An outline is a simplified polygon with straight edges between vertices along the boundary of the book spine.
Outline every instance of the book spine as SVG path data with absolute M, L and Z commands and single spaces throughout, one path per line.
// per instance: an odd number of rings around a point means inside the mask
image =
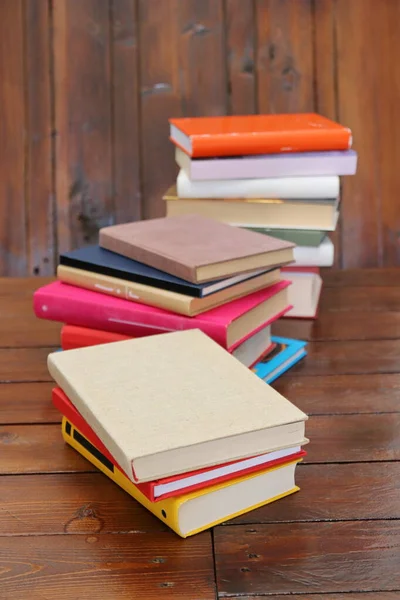
M 224 134 L 209 136 L 191 135 L 192 149 L 192 157 L 206 157 L 284 153 L 290 153 L 310 151 L 348 150 L 352 144 L 351 131 L 345 128 L 328 130 L 317 128 L 313 131 L 299 131 L 298 133 L 281 131 L 276 133 L 266 132 L 255 134 L 249 133 L 236 135 Z
M 37 317 L 83 327 L 114 332 L 134 337 L 141 337 L 168 332 L 192 329 L 200 329 L 226 349 L 227 339 L 226 325 L 209 321 L 205 318 L 188 317 L 167 312 L 160 314 L 159 309 L 154 309 L 154 312 L 140 310 L 140 305 L 120 299 L 117 306 L 111 307 L 105 304 L 90 302 L 74 297 L 63 298 L 43 289 L 34 293 L 34 312 Z M 102 294 L 98 294 L 100 301 Z
M 89 425 L 75 408 L 61 389 L 62 388 L 53 388 L 52 393 L 52 403 L 59 412 L 93 444 L 97 447 L 100 452 L 117 468 L 127 477 L 127 475 L 114 458 L 107 448 Z M 137 488 L 151 501 L 154 502 L 154 486 L 153 482 L 147 482 L 145 483 L 136 483 Z
M 65 442 L 75 449 L 79 453 L 134 498 L 138 502 L 141 504 L 155 516 L 165 523 L 181 537 L 185 537 L 180 530 L 179 525 L 178 512 L 180 501 L 173 499 L 169 499 L 155 503 L 150 501 L 141 491 L 136 484 L 132 482 L 118 469 L 109 469 L 86 447 L 81 444 L 68 431 L 68 421 L 63 417 L 62 426 L 62 434 Z

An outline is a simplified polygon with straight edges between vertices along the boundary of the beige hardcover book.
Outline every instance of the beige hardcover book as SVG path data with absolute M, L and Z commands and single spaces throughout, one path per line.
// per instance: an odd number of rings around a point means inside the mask
M 69 284 L 121 298 L 157 307 L 188 316 L 195 316 L 211 309 L 269 286 L 280 280 L 280 269 L 274 269 L 203 298 L 198 298 L 146 285 L 67 266 L 59 265 L 57 269 L 58 279 Z
M 306 443 L 304 436 L 306 415 L 207 336 L 199 330 L 188 330 L 54 353 L 48 355 L 48 367 L 51 374 L 123 469 L 133 481 L 148 481 L 205 467 Z
M 195 214 L 228 224 L 236 226 L 253 228 L 260 227 L 268 228 L 299 229 L 333 231 L 337 224 L 339 200 L 308 200 L 296 199 L 292 200 L 244 198 L 183 198 L 177 196 L 175 186 L 172 186 L 163 197 L 166 204 L 166 211 L 167 217 L 172 217 Z

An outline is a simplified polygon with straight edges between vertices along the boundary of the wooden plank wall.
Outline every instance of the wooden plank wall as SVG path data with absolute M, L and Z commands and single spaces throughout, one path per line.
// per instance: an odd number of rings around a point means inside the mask
M 338 267 L 398 265 L 400 253 L 400 203 L 396 195 L 400 186 L 400 159 L 398 106 L 400 98 L 400 75 L 395 63 L 400 47 L 400 3 L 389 0 L 269 0 L 0 0 L 0 275 L 52 275 L 59 251 L 96 241 L 99 227 L 117 222 L 162 215 L 161 193 L 174 181 L 177 171 L 168 137 L 168 116 L 268 112 L 318 111 L 351 127 L 360 162 L 357 175 L 343 180 L 341 221 L 335 236 Z

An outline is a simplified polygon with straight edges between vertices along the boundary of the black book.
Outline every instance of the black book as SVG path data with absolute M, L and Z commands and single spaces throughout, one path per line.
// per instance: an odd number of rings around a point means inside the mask
M 257 276 L 270 269 L 263 269 L 238 275 L 217 281 L 198 284 L 192 283 L 118 254 L 104 249 L 97 245 L 93 245 L 60 254 L 60 264 L 66 266 L 92 272 L 167 290 L 194 297 L 204 297 L 216 292 Z

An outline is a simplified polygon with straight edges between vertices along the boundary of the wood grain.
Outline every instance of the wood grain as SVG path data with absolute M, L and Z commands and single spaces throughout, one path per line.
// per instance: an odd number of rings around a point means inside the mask
M 391 413 L 400 411 L 400 374 L 371 374 L 367 373 L 362 375 L 330 375 L 322 377 L 307 376 L 303 377 L 297 377 L 290 371 L 272 384 L 282 395 L 290 400 L 308 415 L 350 414 L 377 413 Z
M 394 339 L 398 339 L 400 330 L 400 313 L 359 311 L 352 312 L 348 311 L 333 310 L 321 312 L 317 320 L 295 319 L 283 318 L 272 325 L 273 335 L 312 341 L 350 341 Z
M 372 600 L 371 593 L 346 593 L 346 595 L 340 594 L 325 594 L 313 593 L 310 600 Z M 398 600 L 398 592 L 375 592 L 373 594 L 373 600 Z M 266 598 L 269 600 L 282 600 L 282 595 L 262 595 L 240 596 L 240 600 L 265 600 Z M 306 600 L 304 594 L 290 594 L 290 600 Z
M 64 443 L 61 433 L 61 426 L 57 425 L 0 425 L 0 445 L 2 460 L 0 464 L 0 474 L 44 473 L 73 472 L 77 471 L 86 472 L 92 472 L 96 469 L 79 454 Z
M 63 441 L 60 430 L 60 416 L 52 407 L 50 397 L 52 383 L 45 363 L 52 346 L 34 346 L 59 340 L 54 324 L 32 319 L 32 293 L 44 280 L 1 280 L 0 294 L 0 380 L 15 382 L 0 385 L 0 558 L 1 598 L 91 598 L 95 595 L 106 599 L 140 597 L 215 598 L 217 579 L 220 597 L 267 598 L 288 596 L 324 600 L 365 600 L 369 599 L 392 600 L 400 591 L 399 555 L 400 471 L 399 338 L 397 324 L 399 301 L 396 286 L 396 271 L 328 274 L 319 319 L 307 331 L 292 320 L 292 334 L 307 333 L 311 340 L 307 359 L 275 382 L 274 387 L 311 416 L 306 424 L 308 456 L 296 471 L 300 492 L 215 528 L 213 547 L 210 531 L 183 542 Z
M 310 440 L 307 449 L 308 454 L 304 461 L 309 463 L 350 462 L 366 462 L 400 460 L 400 413 L 387 414 L 337 415 L 327 417 L 323 416 L 314 416 L 306 423 L 306 435 Z
M 145 509 L 122 489 L 100 472 L 85 473 L 11 476 L 0 477 L 0 495 L 1 499 L 0 520 L 0 535 L 32 535 L 73 534 L 138 533 L 170 531 L 166 525 Z
M 64 251 L 74 247 L 97 242 L 99 228 L 113 223 L 111 140 L 111 110 L 109 44 L 109 4 L 100 0 L 86 0 L 82 2 L 70 2 L 66 0 L 59 0 L 53 5 L 54 28 L 55 120 L 57 132 L 56 154 L 57 158 L 56 180 L 58 251 Z
M 336 29 L 335 0 L 324 0 L 324 2 L 314 2 L 313 7 L 314 59 L 314 79 L 315 111 L 333 120 L 338 121 L 337 69 Z M 329 234 L 334 244 L 335 250 L 335 256 L 334 265 L 340 268 L 342 259 L 341 244 L 341 214 L 335 231 Z
M 140 219 L 142 212 L 141 199 L 140 168 L 139 82 L 138 78 L 139 54 L 137 28 L 137 0 L 115 0 L 111 3 L 112 19 L 111 26 L 112 74 L 113 156 L 114 200 L 114 220 L 118 223 L 126 222 Z
M 378 340 L 368 344 L 362 341 L 326 342 L 310 342 L 307 348 L 308 354 L 307 359 L 292 368 L 292 373 L 299 375 L 306 375 L 323 376 L 335 374 L 357 374 L 362 375 L 366 373 L 397 373 L 400 360 L 400 340 L 396 340 Z
M 374 92 L 374 108 L 380 117 L 378 135 L 375 141 L 379 166 L 375 169 L 379 171 L 380 193 L 380 226 L 379 237 L 381 244 L 381 260 L 379 264 L 386 266 L 398 266 L 400 258 L 400 215 L 397 202 L 393 200 L 397 192 L 400 182 L 400 175 L 397 167 L 400 159 L 400 151 L 398 145 L 394 141 L 400 134 L 400 128 L 397 117 L 398 105 L 398 100 L 400 92 L 400 79 L 397 69 L 393 68 L 391 57 L 398 56 L 400 49 L 400 8 L 399 4 L 385 0 L 380 6 L 374 25 L 382 34 L 382 40 L 375 54 L 375 59 L 378 63 L 376 84 Z
M 55 345 L 60 345 L 60 334 L 61 324 L 37 318 L 33 313 L 32 302 L 32 296 L 28 295 L 16 299 L 10 302 L 9 298 L 0 296 L 0 347 L 19 348 L 48 346 Z
M 353 312 L 351 313 L 366 312 L 376 313 L 385 312 L 400 312 L 400 292 L 399 288 L 390 286 L 382 286 L 373 288 L 358 286 L 347 288 L 328 288 L 327 293 L 321 294 L 321 301 L 320 305 L 321 311 L 344 312 Z
M 309 0 L 298 2 L 294 0 L 256 0 L 257 40 L 257 92 L 258 108 L 259 112 L 286 113 L 312 111 L 314 106 L 313 77 L 312 4 Z
M 296 484 L 300 486 L 300 492 L 239 517 L 229 522 L 235 525 L 241 524 L 316 521 L 372 520 L 398 518 L 400 514 L 400 462 L 385 462 L 381 463 L 325 464 L 315 465 L 300 464 L 296 471 Z
M 26 101 L 27 133 L 26 195 L 28 229 L 27 236 L 29 264 L 27 272 L 31 275 L 50 275 L 54 273 L 56 260 L 55 235 L 55 202 L 52 175 L 53 154 L 52 131 L 52 109 L 51 102 L 52 96 L 50 74 L 51 70 L 50 41 L 51 27 L 49 10 L 50 4 L 41 0 L 31 0 L 25 3 L 25 24 L 26 82 L 27 96 Z
M 370 267 L 382 265 L 381 202 L 381 174 L 378 166 L 380 162 L 377 140 L 380 136 L 379 111 L 377 99 L 381 92 L 379 87 L 378 73 L 381 67 L 378 54 L 373 52 L 366 61 L 364 60 L 377 25 L 383 38 L 388 35 L 387 27 L 382 24 L 378 15 L 379 22 L 369 18 L 370 12 L 376 4 L 372 1 L 356 0 L 350 3 L 345 0 L 338 0 L 335 7 L 337 24 L 338 117 L 344 125 L 351 127 L 354 141 L 353 147 L 359 154 L 357 175 L 343 178 L 342 212 L 343 266 L 348 269 L 357 266 Z M 361 88 L 364 93 L 357 93 Z
M 18 348 L 0 349 L 0 383 L 27 382 L 47 382 L 51 380 L 47 368 L 47 358 L 48 354 L 56 349 L 56 347 L 47 347 L 43 348 Z
M 177 39 L 179 63 L 179 79 L 182 113 L 186 116 L 208 116 L 225 114 L 227 109 L 227 76 L 225 62 L 223 7 L 222 0 L 185 0 L 185 2 L 178 2 L 179 30 Z
M 140 81 L 141 167 L 144 204 L 143 217 L 150 218 L 164 216 L 166 210 L 161 196 L 175 180 L 178 170 L 175 164 L 173 147 L 169 140 L 169 129 L 168 118 L 182 116 L 180 92 L 180 79 L 182 75 L 179 71 L 179 62 L 177 48 L 177 40 L 180 34 L 178 26 L 177 12 L 180 3 L 175 0 L 161 3 L 157 0 L 138 0 L 140 52 Z
M 2 600 L 14 600 L 19 596 L 39 600 L 54 598 L 88 600 L 98 597 L 104 600 L 128 599 L 144 597 L 149 600 L 155 600 L 161 598 L 210 600 L 215 598 L 215 593 L 211 538 L 209 533 L 201 534 L 187 540 L 180 540 L 172 531 L 160 534 L 143 533 L 132 533 L 124 535 L 82 535 L 0 538 L 0 567 L 4 575 L 2 579 Z
M 29 297 L 31 298 L 34 291 L 39 287 L 47 284 L 54 280 L 54 277 L 39 277 L 41 278 L 34 277 L 20 278 L 2 277 L 0 280 L 0 298 L 7 297 L 10 301 L 16 298 Z
M 398 559 L 400 547 L 400 523 L 396 521 L 359 521 L 353 522 L 273 524 L 252 526 L 251 532 L 246 525 L 234 527 L 217 527 L 214 532 L 218 588 L 220 596 L 264 593 L 275 594 L 301 593 L 308 595 L 310 591 L 324 593 L 387 590 L 400 590 L 400 573 L 398 569 Z
M 25 115 L 24 74 L 24 45 L 23 0 L 5 0 L 0 6 L 0 70 L 1 74 L 0 97 L 1 114 L 0 129 L 0 191 L 0 275 L 23 275 L 27 273 L 25 193 L 25 160 L 26 156 L 25 135 L 26 120 Z
M 16 383 L 4 385 L 0 385 L 0 424 L 4 425 L 13 424 L 54 423 L 61 421 L 61 415 L 53 406 L 51 402 L 51 391 L 55 384 L 51 382 L 48 383 Z
M 0 7 L 1 32 L 0 59 L 2 78 L 0 95 L 2 114 L 1 187 L 0 275 L 52 274 L 59 250 L 96 241 L 98 228 L 109 223 L 164 215 L 162 195 L 178 173 L 168 138 L 168 117 L 194 114 L 317 111 L 351 127 L 359 159 L 357 175 L 343 178 L 341 219 L 334 237 L 337 267 L 398 265 L 400 216 L 396 197 L 398 186 L 397 110 L 400 83 L 394 64 L 399 48 L 399 6 L 391 0 L 352 0 L 247 0 L 163 0 L 83 0 L 79 2 L 36 0 L 3 0 Z
M 0 535 L 19 535 L 123 533 L 129 531 L 165 531 L 167 527 L 104 475 L 98 472 L 82 473 L 12 476 L 0 476 Z M 400 462 L 383 463 L 308 465 L 298 465 L 295 482 L 301 487 L 300 492 L 229 521 L 226 525 L 320 521 L 369 520 L 400 518 Z
M 391 461 L 400 460 L 400 412 L 391 414 L 380 414 L 312 416 L 306 424 L 306 436 L 311 440 L 306 449 L 309 455 L 305 458 L 305 463 L 338 463 Z M 24 473 L 50 473 L 80 471 L 93 472 L 95 468 L 74 450 L 66 446 L 62 438 L 59 424 L 34 425 L 5 425 L 1 427 L 0 440 L 4 461 L 0 466 L 0 471 L 7 474 Z
M 255 114 L 257 107 L 256 99 L 257 93 L 257 87 L 255 57 L 255 33 L 256 27 L 254 3 L 249 1 L 244 3 L 240 0 L 227 0 L 225 5 L 226 15 L 226 56 L 228 72 L 228 109 L 230 114 Z
M 344 270 L 330 269 L 321 269 L 324 282 L 324 288 L 342 286 L 346 288 L 351 287 L 362 286 L 370 288 L 385 286 L 386 287 L 396 287 L 400 285 L 400 270 L 395 268 L 387 268 L 383 269 L 379 268 L 363 269 L 348 269 Z

